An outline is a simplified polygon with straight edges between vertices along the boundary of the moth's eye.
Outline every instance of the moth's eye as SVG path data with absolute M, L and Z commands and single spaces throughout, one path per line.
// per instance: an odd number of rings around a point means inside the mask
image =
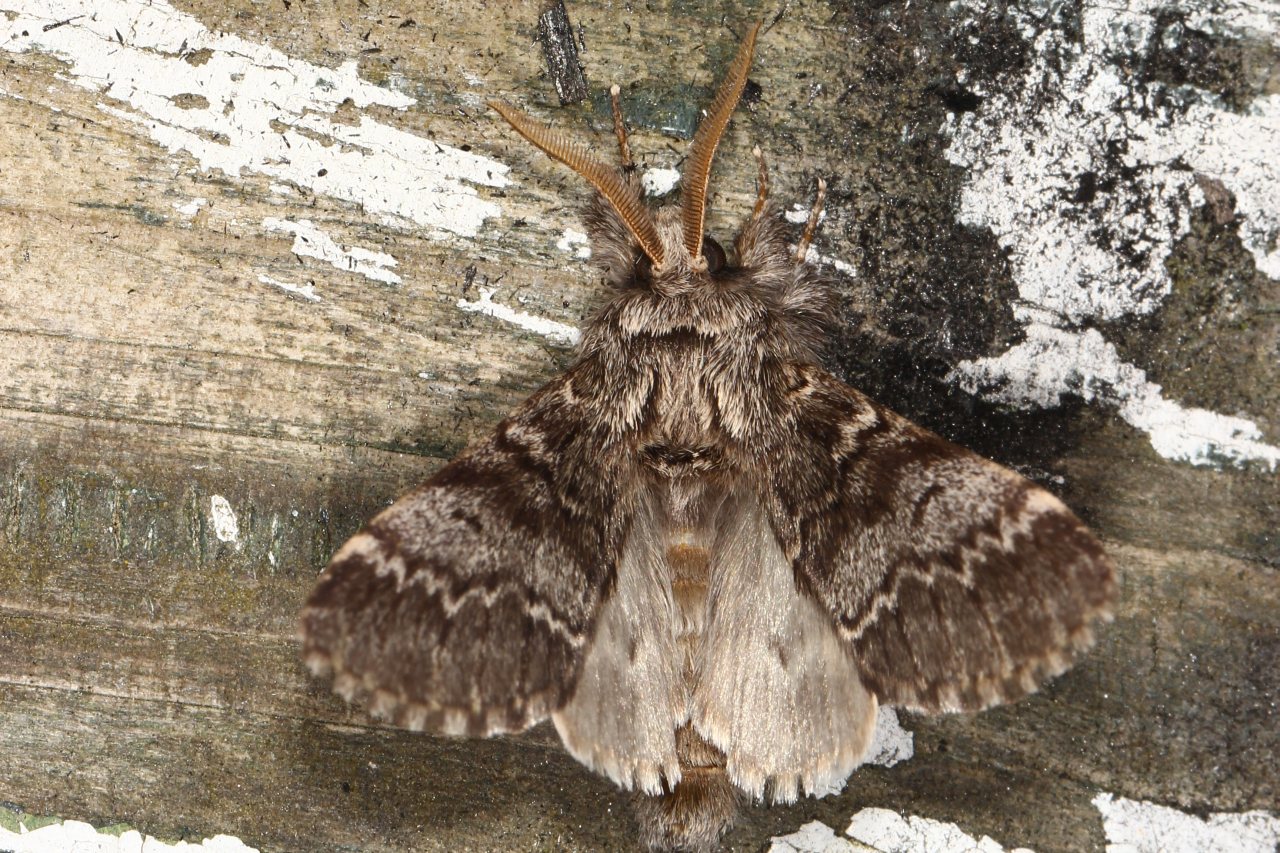
M 643 283 L 649 283 L 652 279 L 652 263 L 646 254 L 641 253 L 637 257 L 633 266 L 633 272 L 636 280 Z
M 702 242 L 701 253 L 707 264 L 708 273 L 715 273 L 723 269 L 726 264 L 726 255 L 724 249 L 712 237 L 704 236 Z

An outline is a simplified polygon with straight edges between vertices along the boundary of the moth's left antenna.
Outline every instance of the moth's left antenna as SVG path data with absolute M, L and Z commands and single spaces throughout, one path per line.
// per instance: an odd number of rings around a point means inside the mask
M 558 131 L 528 116 L 516 108 L 499 101 L 489 101 L 489 106 L 499 113 L 519 133 L 530 142 L 553 158 L 565 164 L 589 181 L 612 205 L 636 239 L 656 270 L 663 266 L 664 252 L 653 218 L 634 187 L 623 179 L 617 169 L 607 165 L 592 155 L 582 146 L 573 142 Z

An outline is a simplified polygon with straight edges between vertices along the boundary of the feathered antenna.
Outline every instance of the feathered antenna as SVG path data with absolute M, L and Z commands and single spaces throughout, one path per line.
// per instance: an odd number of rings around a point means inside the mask
M 705 213 L 706 190 L 714 153 L 745 87 L 760 23 L 756 22 L 749 31 L 717 92 L 704 120 L 700 123 L 691 146 L 683 177 L 682 214 L 684 241 L 693 265 L 697 268 L 702 264 L 701 253 Z
M 519 133 L 535 146 L 584 177 L 605 197 L 617 212 L 655 268 L 662 267 L 664 252 L 653 218 L 634 187 L 623 179 L 617 169 L 607 165 L 592 155 L 582 146 L 570 140 L 558 131 L 528 116 L 519 110 L 503 102 L 491 101 L 487 104 L 500 114 Z

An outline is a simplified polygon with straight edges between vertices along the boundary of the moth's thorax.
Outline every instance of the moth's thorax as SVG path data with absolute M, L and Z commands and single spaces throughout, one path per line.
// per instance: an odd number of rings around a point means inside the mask
M 636 289 L 619 294 L 603 318 L 609 327 L 607 331 L 621 341 L 632 339 L 640 340 L 691 335 L 711 339 L 726 335 L 741 336 L 755 336 L 766 326 L 770 308 L 755 292 L 735 281 L 727 279 L 705 284 L 678 294 L 666 294 L 651 290 Z
M 622 291 L 595 317 L 584 336 L 582 358 L 600 378 L 600 398 L 627 402 L 621 409 L 625 422 L 636 426 L 642 469 L 661 478 L 699 475 L 725 468 L 733 445 L 767 421 L 777 390 L 772 378 L 779 374 L 765 367 L 794 357 L 773 306 L 755 289 L 730 282 L 726 286 L 669 296 L 638 288 Z
M 686 480 L 711 478 L 727 464 L 723 435 L 716 414 L 718 405 L 714 385 L 707 381 L 705 371 L 709 358 L 705 346 L 673 353 L 671 368 L 657 375 L 654 389 L 655 417 L 645 435 L 639 459 L 650 477 L 665 484 Z M 678 489 L 673 499 L 679 499 Z

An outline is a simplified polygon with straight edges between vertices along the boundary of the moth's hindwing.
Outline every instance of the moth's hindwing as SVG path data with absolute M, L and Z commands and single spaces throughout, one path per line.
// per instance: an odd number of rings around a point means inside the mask
M 688 717 L 682 666 L 683 659 L 674 630 L 677 618 L 665 559 L 667 528 L 653 494 L 640 493 L 631 517 L 618 565 L 617 578 L 604 605 L 572 699 L 552 717 L 565 746 L 576 759 L 623 787 L 655 795 L 681 778 L 675 731 Z
M 544 387 L 485 439 L 371 521 L 336 554 L 307 602 L 302 617 L 304 659 L 316 674 L 333 672 L 338 692 L 368 701 L 373 712 L 406 727 L 458 734 L 490 734 L 522 730 L 548 716 L 568 699 L 578 674 L 602 596 L 612 581 L 620 535 L 620 504 L 625 498 L 607 435 L 573 391 L 573 370 Z
M 975 710 L 1018 698 L 1068 667 L 1074 654 L 1092 644 L 1092 623 L 1106 617 L 1115 592 L 1114 573 L 1097 540 L 1059 500 L 1019 475 L 947 441 L 885 409 L 817 367 L 796 364 L 788 381 L 787 402 L 779 417 L 779 436 L 771 446 L 772 519 L 802 586 L 829 611 L 856 658 L 863 682 L 881 702 L 924 711 Z
M 692 722 L 698 731 L 725 754 L 727 771 L 734 784 L 753 798 L 793 803 L 800 794 L 817 795 L 837 789 L 861 761 L 870 742 L 876 716 L 876 699 L 863 687 L 848 648 L 841 641 L 823 607 L 800 591 L 767 517 L 754 495 L 744 490 L 735 495 L 722 514 L 712 565 L 707 627 L 697 660 L 697 680 L 692 703 Z

